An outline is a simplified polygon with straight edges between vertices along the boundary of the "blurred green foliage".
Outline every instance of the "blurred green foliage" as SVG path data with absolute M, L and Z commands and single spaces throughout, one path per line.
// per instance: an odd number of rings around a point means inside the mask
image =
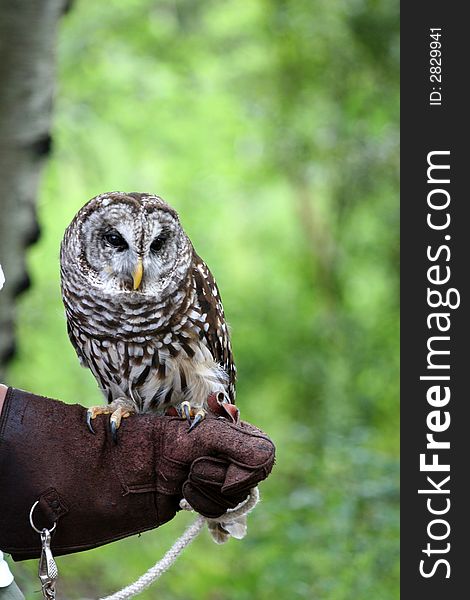
M 67 338 L 59 290 L 58 251 L 64 228 L 86 200 L 105 190 L 148 191 L 160 194 L 176 208 L 191 239 L 216 276 L 231 327 L 239 375 L 238 401 L 243 417 L 265 429 L 277 443 L 277 467 L 261 488 L 263 502 L 250 518 L 248 537 L 217 548 L 204 533 L 155 587 L 141 598 L 233 600 L 380 598 L 386 600 L 398 597 L 398 16 L 398 1 L 381 0 L 257 0 L 250 2 L 195 0 L 77 0 L 61 25 L 53 155 L 44 178 L 40 198 L 41 240 L 29 253 L 34 286 L 19 305 L 19 356 L 8 373 L 11 384 L 71 402 L 102 403 L 92 375 L 81 368 Z M 69 599 L 102 596 L 134 580 L 163 554 L 193 517 L 183 513 L 162 529 L 85 553 L 59 559 L 61 597 Z M 17 578 L 30 598 L 38 587 L 35 561 L 15 566 Z

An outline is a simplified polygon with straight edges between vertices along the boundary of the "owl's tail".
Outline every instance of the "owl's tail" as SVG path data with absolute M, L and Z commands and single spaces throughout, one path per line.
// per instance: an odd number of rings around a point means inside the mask
M 208 530 L 215 543 L 220 544 L 226 543 L 229 539 L 231 537 L 238 539 L 244 538 L 247 532 L 247 516 L 245 515 L 238 517 L 233 520 L 229 521 L 230 515 L 227 513 L 227 521 L 217 522 L 208 520 Z

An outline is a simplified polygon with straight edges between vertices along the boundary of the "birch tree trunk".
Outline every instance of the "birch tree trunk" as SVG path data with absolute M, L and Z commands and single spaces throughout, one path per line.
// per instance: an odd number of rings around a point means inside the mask
M 0 261 L 7 280 L 0 294 L 0 381 L 4 375 L 5 366 L 15 353 L 15 337 L 14 330 L 16 297 L 30 285 L 25 262 L 25 249 L 39 238 L 39 229 L 35 209 L 40 175 L 44 162 L 51 148 L 50 126 L 54 87 L 56 34 L 59 19 L 66 6 L 66 0 L 0 0 Z

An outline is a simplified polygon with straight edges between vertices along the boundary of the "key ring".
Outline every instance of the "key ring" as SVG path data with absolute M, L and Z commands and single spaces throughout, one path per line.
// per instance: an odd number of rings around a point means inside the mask
M 37 533 L 41 534 L 43 531 L 43 529 L 41 530 L 36 527 L 33 521 L 33 514 L 36 507 L 39 503 L 38 499 L 33 505 L 30 511 L 29 518 L 31 526 Z M 48 529 L 49 533 L 52 533 L 55 529 L 57 525 L 57 521 L 55 521 L 52 527 L 53 528 Z

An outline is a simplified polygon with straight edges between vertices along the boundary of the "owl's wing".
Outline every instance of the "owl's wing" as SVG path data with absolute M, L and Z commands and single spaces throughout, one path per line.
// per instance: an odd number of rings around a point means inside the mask
M 198 301 L 202 314 L 207 314 L 206 323 L 209 325 L 201 330 L 200 337 L 206 344 L 213 356 L 215 361 L 223 367 L 229 377 L 229 393 L 231 401 L 235 401 L 236 368 L 234 363 L 228 327 L 226 322 L 220 294 L 214 278 L 204 261 L 194 252 L 193 261 L 193 274 Z
M 72 328 L 69 321 L 67 321 L 67 330 L 69 338 L 75 350 L 80 362 L 80 365 L 86 368 L 91 368 L 86 358 L 81 349 L 81 345 L 77 341 Z

